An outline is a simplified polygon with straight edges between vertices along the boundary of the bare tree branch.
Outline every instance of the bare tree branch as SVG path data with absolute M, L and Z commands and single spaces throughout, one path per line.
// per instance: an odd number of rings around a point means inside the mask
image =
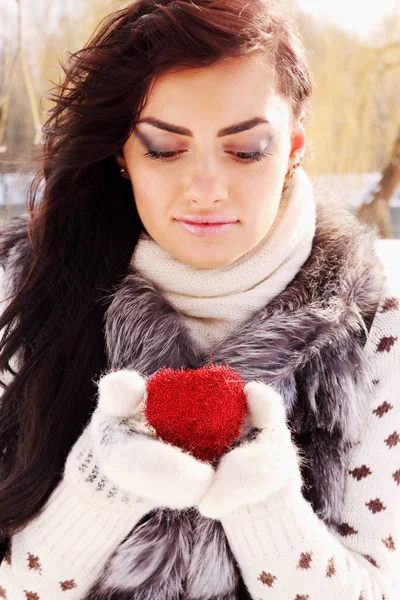
M 10 83 L 12 75 L 12 71 L 10 68 L 10 52 L 8 39 L 6 39 L 4 46 L 4 55 L 3 59 L 4 63 L 4 84 L 3 88 L 8 91 L 3 95 L 5 96 L 0 96 L 0 107 L 1 111 L 0 116 L 0 153 L 6 153 L 7 147 L 3 143 L 8 113 L 9 103 L 9 95 Z
M 394 50 L 396 50 L 400 51 L 400 41 L 398 42 L 393 42 L 385 46 L 375 50 L 373 53 L 378 56 L 381 57 L 385 54 Z
M 373 195 L 372 202 L 362 205 L 356 213 L 360 221 L 377 226 L 379 236 L 383 238 L 392 238 L 392 231 L 389 207 L 389 202 L 400 183 L 400 129 L 395 142 L 393 152 L 389 163 L 384 170 L 379 184 Z
M 6 46 L 9 46 L 7 38 L 5 41 L 4 70 L 5 75 L 4 80 L 3 87 L 0 91 L 0 106 L 9 93 L 10 91 L 12 80 L 18 61 L 19 56 L 19 52 L 18 48 L 14 54 L 11 66 L 6 67 L 7 63 L 9 66 L 9 58 L 7 62 L 6 54 L 10 52 L 6 48 Z
M 394 69 L 399 68 L 400 68 L 400 59 L 390 63 L 382 64 L 379 68 L 379 75 L 383 76 L 384 75 L 388 72 Z
M 37 101 L 37 95 L 35 91 L 33 81 L 27 64 L 23 37 L 22 14 L 22 0 L 16 0 L 18 8 L 18 29 L 19 51 L 23 75 L 28 95 L 33 123 L 35 131 L 35 135 L 34 144 L 37 145 L 40 143 L 41 131 L 41 124 L 40 113 Z

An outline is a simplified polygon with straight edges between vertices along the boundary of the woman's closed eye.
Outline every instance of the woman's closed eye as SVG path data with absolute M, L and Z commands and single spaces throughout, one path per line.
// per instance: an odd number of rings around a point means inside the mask
M 267 152 L 267 148 L 263 150 L 254 151 L 250 152 L 226 151 L 226 153 L 231 155 L 237 159 L 241 162 L 257 162 L 263 160 L 268 155 L 272 156 L 273 153 Z M 154 160 L 165 161 L 170 162 L 177 159 L 178 157 L 186 152 L 185 150 L 181 151 L 172 151 L 164 152 L 148 148 L 150 149 L 144 155 Z

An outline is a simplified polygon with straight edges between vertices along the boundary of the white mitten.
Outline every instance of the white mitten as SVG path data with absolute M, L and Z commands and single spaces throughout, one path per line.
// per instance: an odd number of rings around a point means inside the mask
M 142 412 L 146 391 L 146 381 L 134 370 L 122 370 L 105 375 L 99 382 L 99 401 L 91 420 L 90 429 L 95 460 L 101 473 L 118 488 L 129 494 L 138 495 L 153 502 L 155 506 L 181 509 L 196 505 L 208 489 L 214 476 L 214 469 L 207 463 L 201 462 L 189 454 L 176 447 L 155 439 L 150 433 L 137 433 L 146 430 L 143 424 Z
M 266 499 L 277 491 L 291 479 L 301 488 L 301 478 L 297 451 L 291 440 L 290 432 L 286 424 L 285 411 L 282 398 L 272 387 L 259 382 L 252 382 L 245 385 L 250 425 L 260 430 L 253 441 L 246 442 L 229 452 L 221 459 L 212 484 L 198 506 L 199 511 L 206 517 L 220 519 L 240 508 L 255 504 Z

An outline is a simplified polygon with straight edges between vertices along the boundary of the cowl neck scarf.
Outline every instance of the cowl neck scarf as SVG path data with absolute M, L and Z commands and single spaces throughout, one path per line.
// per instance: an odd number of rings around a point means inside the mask
M 201 350 L 209 351 L 232 331 L 241 322 L 265 306 L 278 294 L 283 291 L 296 274 L 310 254 L 316 226 L 315 201 L 311 181 L 304 170 L 299 168 L 287 189 L 283 194 L 275 220 L 267 234 L 258 245 L 230 265 L 221 268 L 205 269 L 184 264 L 165 251 L 146 232 L 141 235 L 131 261 L 132 266 L 155 284 L 164 297 L 182 316 L 191 336 Z

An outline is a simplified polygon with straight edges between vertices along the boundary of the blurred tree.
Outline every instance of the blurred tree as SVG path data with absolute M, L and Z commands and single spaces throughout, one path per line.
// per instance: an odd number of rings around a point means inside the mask
M 328 22 L 317 22 L 311 17 L 298 14 L 298 25 L 306 44 L 316 85 L 313 97 L 313 121 L 307 126 L 312 160 L 308 164 L 313 175 L 324 173 L 359 173 L 382 170 L 391 150 L 394 129 L 399 119 L 399 103 L 394 90 L 400 89 L 400 25 L 398 29 L 397 41 L 378 49 L 374 37 L 368 45 Z
M 31 71 L 28 65 L 25 48 L 23 30 L 23 9 L 22 0 L 16 0 L 17 15 L 16 22 L 16 40 L 17 46 L 11 59 L 11 44 L 10 40 L 12 31 L 11 20 L 3 8 L 2 17 L 7 24 L 3 45 L 3 58 L 4 72 L 0 98 L 0 154 L 7 154 L 8 148 L 10 122 L 15 122 L 15 116 L 19 115 L 19 123 L 24 123 L 21 114 L 26 113 L 26 104 L 29 111 L 31 125 L 33 126 L 34 133 L 31 145 L 39 146 L 41 134 L 41 117 L 39 109 L 38 94 L 35 87 Z M 12 130 L 11 139 L 17 137 L 21 142 L 21 146 L 26 145 L 27 141 L 21 133 L 21 128 L 17 126 Z M 14 103 L 14 90 L 18 88 L 18 98 L 24 98 L 24 106 L 19 102 Z
M 360 220 L 368 224 L 376 225 L 378 233 L 381 238 L 392 238 L 392 228 L 389 209 L 389 202 L 400 183 L 400 127 L 398 131 L 398 136 L 395 142 L 393 152 L 389 163 L 384 170 L 379 184 L 372 194 L 372 201 L 361 206 L 357 211 L 357 215 Z
M 310 61 L 316 84 L 313 100 L 314 118 L 308 127 L 310 153 L 309 170 L 314 175 L 325 173 L 347 174 L 377 171 L 382 173 L 380 184 L 372 198 L 372 202 L 360 208 L 357 213 L 361 221 L 376 224 L 380 237 L 392 237 L 392 232 L 389 202 L 400 181 L 400 140 L 396 142 L 393 151 L 393 141 L 397 134 L 400 120 L 400 107 L 396 90 L 400 90 L 400 0 L 398 0 L 397 10 L 383 21 L 366 41 L 358 40 L 328 22 L 321 22 L 299 13 L 296 19 L 310 54 Z
M 4 48 L 4 64 L 5 68 L 4 73 L 4 91 L 2 94 L 2 123 L 3 127 L 0 130 L 0 135 L 4 130 L 7 117 L 10 98 L 10 92 L 13 78 L 16 72 L 16 67 L 19 61 L 28 98 L 28 102 L 35 131 L 34 145 L 38 145 L 40 140 L 41 123 L 37 100 L 37 95 L 30 70 L 28 66 L 24 44 L 23 28 L 22 23 L 22 0 L 16 0 L 17 8 L 17 49 L 13 60 L 11 64 L 10 57 L 9 41 L 6 37 Z M 2 142 L 2 138 L 0 138 L 0 145 Z

